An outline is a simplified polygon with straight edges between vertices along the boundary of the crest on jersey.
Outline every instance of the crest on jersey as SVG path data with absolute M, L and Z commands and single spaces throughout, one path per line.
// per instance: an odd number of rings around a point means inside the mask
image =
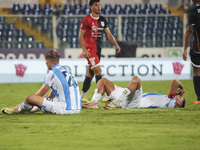
M 105 25 L 104 21 L 101 21 L 101 26 L 104 27 Z

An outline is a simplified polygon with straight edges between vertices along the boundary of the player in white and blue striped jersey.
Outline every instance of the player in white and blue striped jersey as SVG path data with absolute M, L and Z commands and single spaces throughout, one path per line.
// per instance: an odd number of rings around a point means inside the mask
M 175 80 L 172 81 L 168 95 L 165 95 L 157 93 L 142 93 L 142 87 L 141 80 L 136 76 L 134 76 L 129 84 L 127 88 L 122 88 L 113 84 L 112 82 L 107 79 L 104 78 L 99 81 L 95 90 L 95 92 L 92 99 L 90 103 L 83 105 L 83 108 L 98 108 L 98 103 L 102 95 L 106 92 L 110 100 L 109 101 L 104 107 L 105 109 L 126 108 L 165 108 L 184 107 L 185 105 L 185 99 L 182 97 L 185 91 L 182 85 L 179 81 Z
M 46 77 L 42 87 L 39 90 L 36 94 L 33 94 L 28 97 L 25 101 L 14 108 L 12 109 L 7 108 L 3 109 L 2 110 L 3 113 L 9 114 L 25 112 L 29 112 L 32 110 L 33 106 L 35 106 L 39 107 L 42 111 L 46 113 L 61 114 L 73 114 L 80 113 L 80 111 L 82 107 L 81 97 L 80 96 L 78 83 L 73 75 L 68 69 L 63 66 L 59 64 L 60 55 L 58 51 L 56 50 L 51 50 L 46 54 L 45 58 L 46 64 L 49 70 L 50 70 Z M 51 89 L 50 93 L 46 94 L 46 93 L 49 89 L 50 87 Z

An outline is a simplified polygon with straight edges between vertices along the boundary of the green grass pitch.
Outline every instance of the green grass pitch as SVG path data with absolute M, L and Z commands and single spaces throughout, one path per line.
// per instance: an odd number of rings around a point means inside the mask
M 185 96 L 186 102 L 186 108 L 164 109 L 157 108 L 155 109 L 127 109 L 105 110 L 101 107 L 105 104 L 100 101 L 100 109 L 92 110 L 83 109 L 80 114 L 74 115 L 55 115 L 39 113 L 33 114 L 26 114 L 10 115 L 0 114 L 0 150 L 45 150 L 49 149 L 54 150 L 113 150 L 184 150 L 200 150 L 200 104 L 196 105 L 192 104 L 196 97 L 193 87 L 193 80 L 181 80 L 186 90 Z M 0 84 L 0 108 L 14 106 L 24 100 L 28 95 L 36 92 L 42 84 L 36 83 L 26 83 L 24 84 Z M 170 81 L 143 81 L 143 92 L 154 92 L 167 94 L 170 86 Z M 90 100 L 94 91 L 96 84 L 93 82 L 87 96 Z M 118 86 L 125 87 L 129 83 L 127 82 L 115 82 Z M 82 83 L 80 83 L 80 90 L 82 86 Z

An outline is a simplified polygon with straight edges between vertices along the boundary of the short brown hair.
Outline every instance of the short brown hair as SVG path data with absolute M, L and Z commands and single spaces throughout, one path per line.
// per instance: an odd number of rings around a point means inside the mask
M 60 55 L 60 54 L 57 50 L 51 49 L 53 50 L 50 50 L 46 53 L 45 58 L 46 59 L 50 60 L 55 64 L 59 63 Z

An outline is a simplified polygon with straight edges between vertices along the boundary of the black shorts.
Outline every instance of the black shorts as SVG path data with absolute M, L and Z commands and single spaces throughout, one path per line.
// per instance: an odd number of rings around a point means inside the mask
M 195 52 L 197 51 L 190 50 L 190 55 L 191 61 L 193 66 L 198 67 L 200 67 L 200 52 Z

